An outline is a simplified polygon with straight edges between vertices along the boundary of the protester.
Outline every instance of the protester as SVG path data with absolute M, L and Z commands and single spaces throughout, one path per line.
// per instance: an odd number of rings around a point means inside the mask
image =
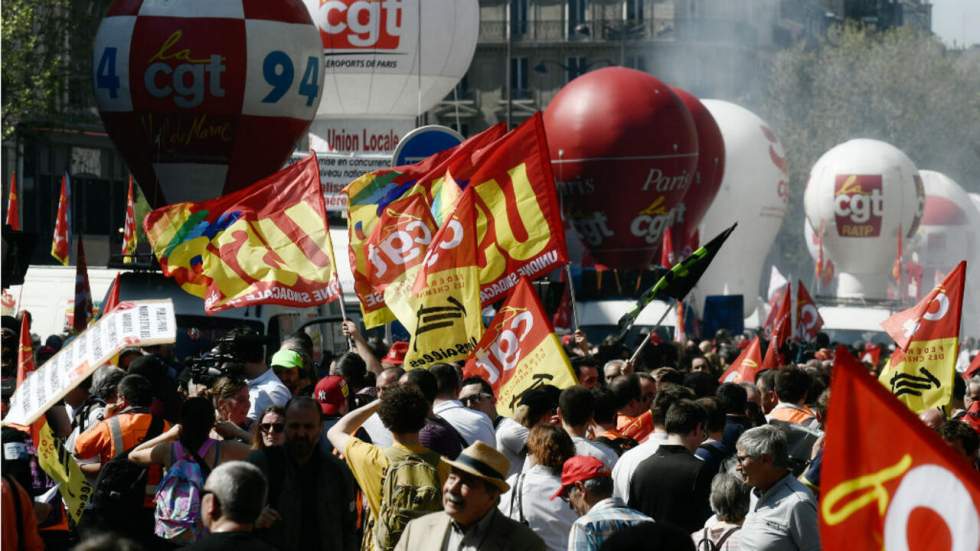
M 498 444 L 497 448 L 509 461 L 508 477 L 523 470 L 527 453 L 527 443 L 530 429 L 541 424 L 555 424 L 559 423 L 557 412 L 560 390 L 552 385 L 544 385 L 527 391 L 521 397 L 513 418 L 506 418 L 502 420 L 496 434 Z
M 251 434 L 243 428 L 248 422 L 248 414 L 252 406 L 249 387 L 243 380 L 225 376 L 219 378 L 201 394 L 212 399 L 216 420 L 214 426 L 215 436 L 225 439 L 237 440 L 241 442 L 249 442 Z M 276 404 L 270 404 L 266 409 Z
M 287 388 L 292 396 L 298 392 L 298 385 L 304 364 L 302 356 L 298 353 L 292 350 L 286 349 L 281 349 L 272 356 L 270 365 L 274 373 Z
M 285 446 L 271 447 L 253 451 L 247 460 L 261 469 L 269 484 L 268 504 L 256 524 L 260 538 L 280 549 L 302 549 L 308 551 L 335 551 L 348 550 L 358 547 L 355 532 L 355 499 L 352 481 L 345 475 L 343 466 L 334 457 L 324 454 L 318 444 L 321 433 L 321 413 L 318 403 L 310 397 L 297 397 L 290 401 L 286 409 Z
M 969 463 L 976 468 L 978 464 L 978 457 L 977 453 L 980 448 L 980 436 L 968 425 L 959 421 L 950 420 L 942 424 L 938 431 L 943 440 L 953 448 L 958 453 L 965 457 Z
M 326 434 L 335 449 L 341 451 L 369 506 L 373 530 L 365 531 L 363 549 L 389 549 L 397 543 L 406 521 L 438 509 L 438 492 L 434 495 L 424 493 L 426 489 L 440 488 L 447 475 L 447 466 L 440 462 L 439 454 L 423 446 L 420 441 L 420 432 L 425 425 L 429 404 L 416 385 L 407 384 L 387 388 L 380 399 L 355 410 L 342 417 Z M 393 447 L 383 448 L 363 441 L 354 435 L 362 424 L 376 412 L 393 436 Z M 396 485 L 401 473 L 411 473 L 413 468 L 416 475 Z M 412 509 L 404 509 L 409 503 Z M 397 489 L 398 497 L 392 493 Z
M 609 386 L 614 379 L 622 375 L 628 375 L 632 373 L 632 367 L 625 360 L 619 359 L 613 359 L 606 362 L 603 367 L 603 377 L 606 385 Z
M 591 390 L 603 386 L 600 382 L 598 365 L 593 357 L 588 356 L 576 357 L 571 359 L 571 364 L 579 384 Z
M 389 365 L 383 366 L 378 357 L 372 349 L 361 333 L 356 322 L 349 320 L 345 320 L 342 324 L 342 333 L 353 341 L 356 352 L 364 362 L 367 371 L 373 373 L 377 374 L 381 373 L 382 369 L 395 366 L 393 362 L 389 361 Z M 402 362 L 397 362 L 399 368 Z
M 741 435 L 737 443 L 737 470 L 747 485 L 752 487 L 750 506 L 741 531 L 741 548 L 757 551 L 818 551 L 820 547 L 816 500 L 812 493 L 790 473 L 786 436 L 780 428 L 766 425 L 750 429 Z
M 610 472 L 600 460 L 587 456 L 575 456 L 565 462 L 562 471 L 560 488 L 552 498 L 561 497 L 580 517 L 573 523 L 569 537 L 568 551 L 597 551 L 605 540 L 613 534 L 627 527 L 646 522 L 654 522 L 651 518 L 625 505 L 620 499 L 613 497 L 613 484 Z
M 611 391 L 603 388 L 596 388 L 592 391 L 595 398 L 595 411 L 593 419 L 594 423 L 592 429 L 595 441 L 607 446 L 620 456 L 626 451 L 636 446 L 637 442 L 633 439 L 625 436 L 616 429 L 618 404 L 616 397 Z
M 366 378 L 367 372 L 367 367 L 365 362 L 360 355 L 354 352 L 347 352 L 336 359 L 330 374 L 342 377 L 348 389 L 347 397 L 349 410 L 354 409 L 365 404 L 359 404 L 357 394 L 367 386 Z M 363 399 L 367 402 L 374 401 L 373 397 L 368 396 Z
M 575 447 L 575 455 L 595 457 L 603 462 L 609 470 L 613 468 L 619 457 L 611 448 L 599 442 L 590 441 L 586 437 L 594 418 L 595 398 L 590 390 L 580 385 L 575 385 L 563 390 L 559 397 L 559 415 L 562 427 L 572 440 Z
M 451 468 L 442 489 L 442 511 L 431 513 L 408 523 L 395 549 L 401 551 L 485 550 L 544 551 L 545 545 L 541 538 L 529 527 L 504 516 L 498 509 L 501 493 L 510 489 L 503 476 L 510 468 L 504 455 L 478 440 L 462 452 L 456 461 L 442 459 L 443 463 Z
M 255 524 L 261 513 L 267 498 L 268 486 L 266 479 L 262 472 L 252 464 L 241 461 L 230 461 L 220 465 L 211 472 L 204 485 L 201 503 L 201 517 L 208 534 L 194 544 L 183 548 L 189 551 L 219 551 L 224 550 L 247 551 L 271 551 L 275 549 L 254 534 Z
M 719 410 L 724 414 L 725 423 L 721 440 L 722 445 L 729 456 L 734 454 L 736 441 L 742 433 L 753 426 L 753 422 L 747 417 L 748 394 L 745 386 L 733 383 L 724 383 L 718 387 L 715 393 L 718 403 Z M 756 388 L 752 384 L 753 391 Z
M 718 473 L 724 461 L 734 454 L 734 450 L 730 451 L 725 447 L 722 441 L 726 421 L 726 417 L 720 408 L 719 401 L 713 397 L 699 398 L 696 402 L 706 413 L 705 431 L 708 437 L 698 446 L 694 456 L 703 461 L 705 471 L 713 475 Z
M 759 403 L 764 414 L 768 415 L 775 407 L 779 401 L 775 388 L 777 383 L 775 382 L 777 370 L 767 369 L 758 374 L 755 381 L 757 389 L 760 395 L 760 399 Z
M 260 417 L 251 441 L 251 448 L 254 450 L 277 446 L 282 446 L 285 442 L 285 408 L 273 405 L 268 407 L 262 413 Z
M 564 463 L 576 453 L 571 439 L 561 428 L 547 424 L 540 424 L 531 429 L 527 445 L 529 466 L 522 472 L 509 478 L 507 482 L 510 488 L 501 498 L 499 508 L 507 517 L 528 526 L 544 541 L 547 548 L 552 551 L 563 551 L 567 548 L 569 531 L 577 516 L 567 505 L 560 501 L 550 499 L 561 486 L 561 474 Z
M 247 328 L 241 328 L 228 333 L 231 343 L 228 347 L 231 354 L 239 361 L 243 363 L 243 373 L 247 381 L 250 405 L 247 415 L 248 423 L 253 423 L 257 421 L 261 412 L 271 405 L 285 406 L 291 397 L 290 391 L 275 374 L 274 370 L 265 363 L 263 340 L 254 330 Z
M 378 414 L 374 413 L 366 420 L 362 426 L 372 442 L 382 448 L 392 447 L 393 439 L 391 432 L 385 427 Z M 377 377 L 376 384 L 376 392 L 379 398 L 382 396 L 387 388 L 398 385 L 400 379 L 406 372 L 400 367 L 385 368 Z
M 767 420 L 774 420 L 810 427 L 816 425 L 816 414 L 805 405 L 808 392 L 811 386 L 811 378 L 806 372 L 799 368 L 790 366 L 777 370 L 775 378 L 775 391 L 779 401 L 767 415 Z
M 743 483 L 737 476 L 727 473 L 720 473 L 712 479 L 709 502 L 714 515 L 706 521 L 703 529 L 693 532 L 692 537 L 698 549 L 711 549 L 715 551 L 739 551 L 741 539 L 740 529 L 748 511 L 750 499 L 750 488 Z
M 689 535 L 679 528 L 669 524 L 653 522 L 654 523 L 642 523 L 625 528 L 610 536 L 601 546 L 600 551 L 696 551 Z
M 438 384 L 435 377 L 428 369 L 415 369 L 407 372 L 400 379 L 401 384 L 414 384 L 422 393 L 429 405 L 425 425 L 419 433 L 420 443 L 427 448 L 438 453 L 443 456 L 453 459 L 458 456 L 466 444 L 465 440 L 452 424 L 431 410 L 438 393 Z
M 671 405 L 680 399 L 693 399 L 693 392 L 685 387 L 669 384 L 660 387 L 651 409 L 654 429 L 647 441 L 626 452 L 621 456 L 613 470 L 614 488 L 614 495 L 624 500 L 629 500 L 631 482 L 635 471 L 642 462 L 653 455 L 667 437 L 665 425 L 667 413 Z
M 39 551 L 44 549 L 44 544 L 41 539 L 37 526 L 32 499 L 28 492 L 11 476 L 4 474 L 2 478 L 2 519 L 2 524 L 0 532 L 0 539 L 4 551 L 8 550 Z
M 644 441 L 653 430 L 653 424 L 651 419 L 648 426 L 634 427 L 635 425 L 643 423 L 643 419 L 649 411 L 655 392 L 655 385 L 644 395 L 640 377 L 636 373 L 615 378 L 609 386 L 610 389 L 616 397 L 619 404 L 619 408 L 617 420 L 617 429 L 624 433 L 628 426 L 632 429 L 629 436 L 638 441 Z
M 459 373 L 454 366 L 443 363 L 436 363 L 429 368 L 429 372 L 434 375 L 437 385 L 437 393 L 433 406 L 433 413 L 449 422 L 463 438 L 468 445 L 480 440 L 492 447 L 496 447 L 496 439 L 493 424 L 489 416 L 481 412 L 475 411 L 465 406 L 457 399 L 460 389 L 460 380 Z
M 162 415 L 169 423 L 178 420 L 182 399 L 178 392 L 176 382 L 176 374 L 171 366 L 160 356 L 156 354 L 148 354 L 135 358 L 131 363 L 126 373 L 144 376 L 150 381 L 154 400 L 151 406 L 151 411 L 155 414 Z
M 483 378 L 478 376 L 472 376 L 463 379 L 458 397 L 460 402 L 467 407 L 483 413 L 491 419 L 494 430 L 498 427 L 503 417 L 498 414 L 496 407 L 497 403 L 492 385 Z
M 711 478 L 715 473 L 709 471 L 705 464 L 693 455 L 705 436 L 706 412 L 692 400 L 681 399 L 670 405 L 665 421 L 666 437 L 654 454 L 638 465 L 630 483 L 628 504 L 659 522 L 669 522 L 690 533 L 701 526 L 710 515 L 709 498 Z

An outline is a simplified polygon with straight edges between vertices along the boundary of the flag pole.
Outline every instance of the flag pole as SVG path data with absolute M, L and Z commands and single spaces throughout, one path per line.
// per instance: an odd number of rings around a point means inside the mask
M 635 365 L 636 360 L 641 352 L 645 347 L 650 339 L 650 337 L 661 325 L 663 321 L 670 312 L 673 311 L 673 304 L 668 303 L 662 315 L 651 330 L 647 337 L 643 339 L 628 361 L 631 365 Z
M 571 263 L 566 263 L 564 268 L 566 272 L 572 312 L 574 330 L 576 333 L 579 329 L 579 323 L 577 313 L 577 305 L 571 271 L 570 268 Z

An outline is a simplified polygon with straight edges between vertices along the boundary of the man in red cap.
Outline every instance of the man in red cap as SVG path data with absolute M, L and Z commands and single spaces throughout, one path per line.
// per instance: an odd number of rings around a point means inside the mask
M 654 521 L 649 516 L 628 507 L 618 498 L 613 497 L 613 483 L 610 472 L 600 459 L 589 456 L 575 456 L 564 462 L 561 478 L 561 486 L 552 498 L 562 498 L 581 516 L 572 526 L 568 542 L 569 551 L 597 551 L 609 536 L 625 528 L 639 524 Z

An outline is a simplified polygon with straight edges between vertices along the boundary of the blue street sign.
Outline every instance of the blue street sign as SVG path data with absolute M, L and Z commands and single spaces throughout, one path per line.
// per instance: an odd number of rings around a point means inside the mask
M 414 163 L 432 155 L 458 145 L 463 141 L 463 137 L 453 129 L 438 125 L 429 125 L 413 129 L 400 140 L 393 154 L 392 166 L 397 166 Z

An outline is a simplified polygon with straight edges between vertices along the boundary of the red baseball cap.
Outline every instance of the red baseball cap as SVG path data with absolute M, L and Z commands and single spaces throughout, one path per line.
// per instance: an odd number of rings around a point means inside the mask
M 403 364 L 405 356 L 409 347 L 409 343 L 405 341 L 397 341 L 392 344 L 387 353 L 381 360 L 382 363 L 394 364 L 399 365 Z
M 315 387 L 313 395 L 314 399 L 319 403 L 321 411 L 323 415 L 334 416 L 339 414 L 341 409 L 346 402 L 349 392 L 346 382 L 342 376 L 330 375 L 319 380 Z
M 575 483 L 602 477 L 610 477 L 611 473 L 601 461 L 595 457 L 578 455 L 570 458 L 564 463 L 561 476 L 561 486 L 550 499 L 555 499 L 565 494 Z

